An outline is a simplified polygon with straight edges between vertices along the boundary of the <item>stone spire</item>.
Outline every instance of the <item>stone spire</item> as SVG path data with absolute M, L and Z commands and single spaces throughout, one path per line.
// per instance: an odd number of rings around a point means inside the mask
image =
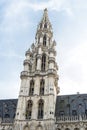
M 48 30 L 49 28 L 49 31 L 52 31 L 52 26 L 49 19 L 48 15 L 48 11 L 46 7 L 44 10 L 43 16 L 37 28 L 37 31 L 41 29 L 41 30 L 46 29 Z
M 44 12 L 41 20 L 39 24 L 38 25 L 36 33 L 36 38 L 35 36 L 37 43 L 38 44 L 42 44 L 42 40 L 45 35 L 46 35 L 47 42 L 47 44 L 49 39 L 51 42 L 53 35 L 52 26 L 49 19 L 48 14 L 48 13 L 47 9 L 44 9 Z M 48 47 L 48 44 L 47 45 Z
M 48 10 L 46 9 L 48 8 L 44 9 L 44 13 L 41 21 L 43 23 L 48 23 L 49 21 L 48 14 Z

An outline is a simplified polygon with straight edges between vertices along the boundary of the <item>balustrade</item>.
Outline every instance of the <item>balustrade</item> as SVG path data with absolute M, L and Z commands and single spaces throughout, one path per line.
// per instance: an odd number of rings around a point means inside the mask
M 72 122 L 85 121 L 86 120 L 87 122 L 87 115 L 79 115 L 75 116 L 62 116 L 56 117 L 56 123 L 65 122 Z

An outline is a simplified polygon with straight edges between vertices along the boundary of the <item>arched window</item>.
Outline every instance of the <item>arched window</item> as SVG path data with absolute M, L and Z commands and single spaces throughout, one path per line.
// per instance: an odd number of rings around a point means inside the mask
M 44 28 L 47 28 L 47 23 L 45 23 L 44 26 Z
M 27 126 L 23 129 L 25 130 L 29 130 L 29 127 Z
M 40 81 L 40 95 L 44 95 L 44 87 L 45 83 L 43 79 Z
M 44 102 L 41 98 L 38 103 L 38 119 L 43 119 L 44 109 Z
M 44 35 L 43 40 L 43 46 L 47 46 L 46 45 L 47 38 L 46 35 Z
M 33 95 L 34 93 L 34 81 L 32 79 L 30 82 L 30 86 L 29 95 Z
M 46 65 L 46 55 L 44 54 L 42 55 L 42 59 L 41 70 L 44 71 L 45 71 Z
M 29 71 L 31 72 L 32 71 L 32 67 L 29 63 Z
M 31 119 L 32 111 L 32 107 L 33 103 L 30 99 L 27 103 L 26 112 L 26 119 Z

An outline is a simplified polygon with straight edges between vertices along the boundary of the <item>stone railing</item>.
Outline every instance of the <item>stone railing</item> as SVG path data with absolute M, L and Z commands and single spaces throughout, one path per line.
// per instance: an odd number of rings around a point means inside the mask
M 39 75 L 39 74 L 43 76 L 43 75 L 52 74 L 56 75 L 57 73 L 55 69 L 48 69 L 48 70 L 43 72 L 41 71 L 36 71 L 32 72 L 24 71 L 21 72 L 20 77 L 24 77 L 27 76 L 25 77 L 30 76 Z
M 56 123 L 69 122 L 74 122 L 83 121 L 87 121 L 87 116 L 85 115 L 80 115 L 76 116 L 62 116 L 56 117 Z

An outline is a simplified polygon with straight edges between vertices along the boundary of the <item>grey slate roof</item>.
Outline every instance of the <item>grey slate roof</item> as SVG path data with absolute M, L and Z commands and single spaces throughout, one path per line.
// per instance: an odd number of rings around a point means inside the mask
M 74 95 L 67 95 L 57 96 L 56 103 L 55 116 L 58 117 L 63 115 L 68 116 L 80 115 L 78 114 L 83 115 L 87 115 L 87 94 L 76 94 Z M 18 99 L 7 99 L 5 100 L 0 100 L 0 117 L 2 121 L 2 123 L 12 123 L 14 120 L 15 115 L 16 111 L 16 110 Z
M 68 116 L 83 115 L 87 115 L 87 94 L 76 94 L 74 95 L 67 95 L 57 96 L 56 102 L 56 106 L 55 115 L 56 117 L 61 116 L 65 115 L 63 116 Z
M 0 100 L 0 117 L 2 122 L 5 123 L 9 123 L 13 122 L 15 115 L 17 105 L 17 101 L 19 100 L 16 99 L 9 99 L 5 100 Z

